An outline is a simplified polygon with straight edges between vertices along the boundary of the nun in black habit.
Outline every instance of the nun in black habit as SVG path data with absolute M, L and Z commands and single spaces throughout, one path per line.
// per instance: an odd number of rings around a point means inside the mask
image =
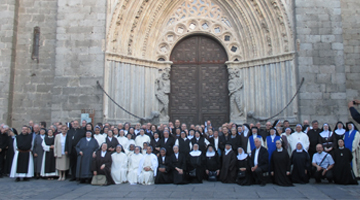
M 238 152 L 237 159 L 236 168 L 237 166 L 237 173 L 236 182 L 237 184 L 245 186 L 246 185 L 251 185 L 253 181 L 252 178 L 250 163 L 250 158 L 248 154 L 246 153 L 242 147 L 238 147 L 237 152 Z
M 13 143 L 14 145 L 14 140 L 16 136 L 17 134 L 18 136 L 17 130 L 13 128 L 10 128 L 9 133 L 9 135 L 7 139 L 7 147 L 5 165 L 5 174 L 10 174 L 12 165 L 13 159 L 15 153 Z
M 207 148 L 207 150 L 205 156 L 205 164 L 204 162 L 206 177 L 207 175 L 208 180 L 213 181 L 217 180 L 218 175 L 219 177 L 221 165 L 220 158 L 214 147 L 211 145 L 210 144 Z
M 187 162 L 188 166 L 187 167 L 189 174 L 189 182 L 194 183 L 202 183 L 202 181 L 204 177 L 204 170 L 203 166 L 205 162 L 205 158 L 202 152 L 202 151 L 199 150 L 199 146 L 196 142 L 193 146 L 193 150 L 188 154 Z
M 270 170 L 271 172 L 271 176 L 273 176 L 274 183 L 280 186 L 293 186 L 293 185 L 289 177 L 290 173 L 291 163 L 288 153 L 282 146 L 282 142 L 278 139 L 276 142 L 276 150 L 272 153 L 271 160 Z
M 170 157 L 166 156 L 166 150 L 165 148 L 161 148 L 160 150 L 160 154 L 158 157 L 158 165 L 157 174 L 155 180 L 155 184 L 163 184 L 172 183 L 172 173 L 170 163 Z
M 111 153 L 106 150 L 108 150 L 108 146 L 107 143 L 103 143 L 101 146 L 100 150 L 98 150 L 95 154 L 95 158 L 93 158 L 91 169 L 93 172 L 93 174 L 94 176 L 99 175 L 106 175 L 107 185 L 114 184 L 115 184 L 114 180 L 112 178 L 111 174 L 111 170 L 112 160 Z
M 48 131 L 48 133 L 44 138 L 42 145 L 44 152 L 43 156 L 43 160 L 42 164 L 41 171 L 40 175 L 43 177 L 48 177 L 48 180 L 52 180 L 55 176 L 58 176 L 58 173 L 56 169 L 55 168 L 55 160 L 56 158 L 54 156 L 54 139 L 53 132 L 50 128 Z
M 334 175 L 334 179 L 335 183 L 340 184 L 348 185 L 349 184 L 355 184 L 357 185 L 358 183 L 352 171 L 351 162 L 353 158 L 352 153 L 348 148 L 345 148 L 343 139 L 339 139 L 338 142 L 338 148 L 334 150 L 333 158 L 335 162 L 334 169 L 333 168 Z
M 236 160 L 237 162 L 236 156 L 234 152 L 230 143 L 226 143 L 222 160 L 222 167 L 220 173 L 220 181 L 224 183 L 235 183 L 236 179 L 236 174 L 237 170 L 236 165 Z
M 85 138 L 81 138 L 77 145 L 76 146 L 76 150 L 78 155 L 77 160 L 76 177 L 78 180 L 79 178 L 82 183 L 85 182 L 89 182 L 93 175 L 91 171 L 92 164 L 93 160 L 93 154 L 99 147 L 98 142 L 92 137 L 92 133 L 91 131 L 87 131 L 86 133 L 86 137 Z
M 336 143 L 339 139 L 343 139 L 346 131 L 345 126 L 343 123 L 343 122 L 340 121 L 338 122 L 337 123 L 334 130 L 335 141 Z
M 309 181 L 310 163 L 311 163 L 309 154 L 308 153 L 304 148 L 303 144 L 299 141 L 296 146 L 296 148 L 293 152 L 291 158 L 291 162 L 293 166 L 293 169 L 291 173 L 292 182 L 295 183 L 302 183 L 300 184 L 308 183 Z

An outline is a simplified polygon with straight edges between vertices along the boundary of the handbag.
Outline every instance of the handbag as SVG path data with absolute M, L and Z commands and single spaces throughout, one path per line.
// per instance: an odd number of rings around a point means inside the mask
M 91 183 L 91 185 L 102 186 L 107 185 L 107 180 L 105 175 L 95 175 L 97 176 L 93 176 Z
M 209 171 L 208 178 L 209 181 L 217 181 L 217 171 Z
M 196 177 L 196 168 L 190 171 L 189 172 L 189 176 L 194 177 Z
M 246 176 L 246 171 L 242 171 L 240 170 L 237 175 L 237 177 L 238 179 L 243 178 L 247 177 Z

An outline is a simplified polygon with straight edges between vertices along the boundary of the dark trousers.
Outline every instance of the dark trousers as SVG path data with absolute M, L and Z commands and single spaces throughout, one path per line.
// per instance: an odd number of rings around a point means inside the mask
M 6 152 L 3 148 L 2 152 L 0 152 L 0 176 L 1 176 L 5 173 L 4 169 L 5 165 L 5 156 Z
M 261 184 L 266 183 L 265 177 L 263 175 L 264 171 L 260 168 L 259 167 L 253 172 L 252 172 L 254 180 L 256 181 L 254 182 Z
M 327 171 L 324 176 L 322 174 L 324 170 L 323 169 L 319 171 L 316 170 L 314 173 L 314 177 L 317 183 L 321 182 L 321 179 L 325 179 L 325 178 L 330 182 L 332 182 L 333 178 L 333 175 L 332 170 Z
M 77 152 L 75 148 L 76 147 L 73 147 L 70 155 L 69 156 L 70 162 L 71 178 L 72 179 L 76 179 L 76 175 L 77 161 Z

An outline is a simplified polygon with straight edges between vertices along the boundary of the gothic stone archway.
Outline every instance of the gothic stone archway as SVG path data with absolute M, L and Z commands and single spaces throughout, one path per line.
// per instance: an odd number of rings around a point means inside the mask
M 224 48 L 216 41 L 212 38 L 200 35 L 194 35 L 181 40 L 174 48 L 170 57 L 173 64 L 171 68 L 171 88 L 169 112 L 170 120 L 180 119 L 181 122 L 188 124 L 202 124 L 206 120 L 211 120 L 214 127 L 217 127 L 224 123 L 229 121 L 229 100 L 227 82 L 228 84 L 228 73 L 225 64 L 228 58 Z

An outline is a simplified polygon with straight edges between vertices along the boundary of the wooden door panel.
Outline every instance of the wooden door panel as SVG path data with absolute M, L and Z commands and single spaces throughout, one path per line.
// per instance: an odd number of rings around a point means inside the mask
M 179 119 L 182 123 L 191 124 L 203 124 L 205 120 L 211 120 L 214 126 L 219 126 L 229 120 L 229 101 L 227 85 L 228 79 L 227 67 L 224 64 L 227 59 L 226 53 L 220 44 L 216 41 L 210 38 L 202 36 L 192 36 L 181 41 L 176 45 L 170 57 L 174 64 L 171 69 L 171 89 L 169 111 L 170 120 Z

